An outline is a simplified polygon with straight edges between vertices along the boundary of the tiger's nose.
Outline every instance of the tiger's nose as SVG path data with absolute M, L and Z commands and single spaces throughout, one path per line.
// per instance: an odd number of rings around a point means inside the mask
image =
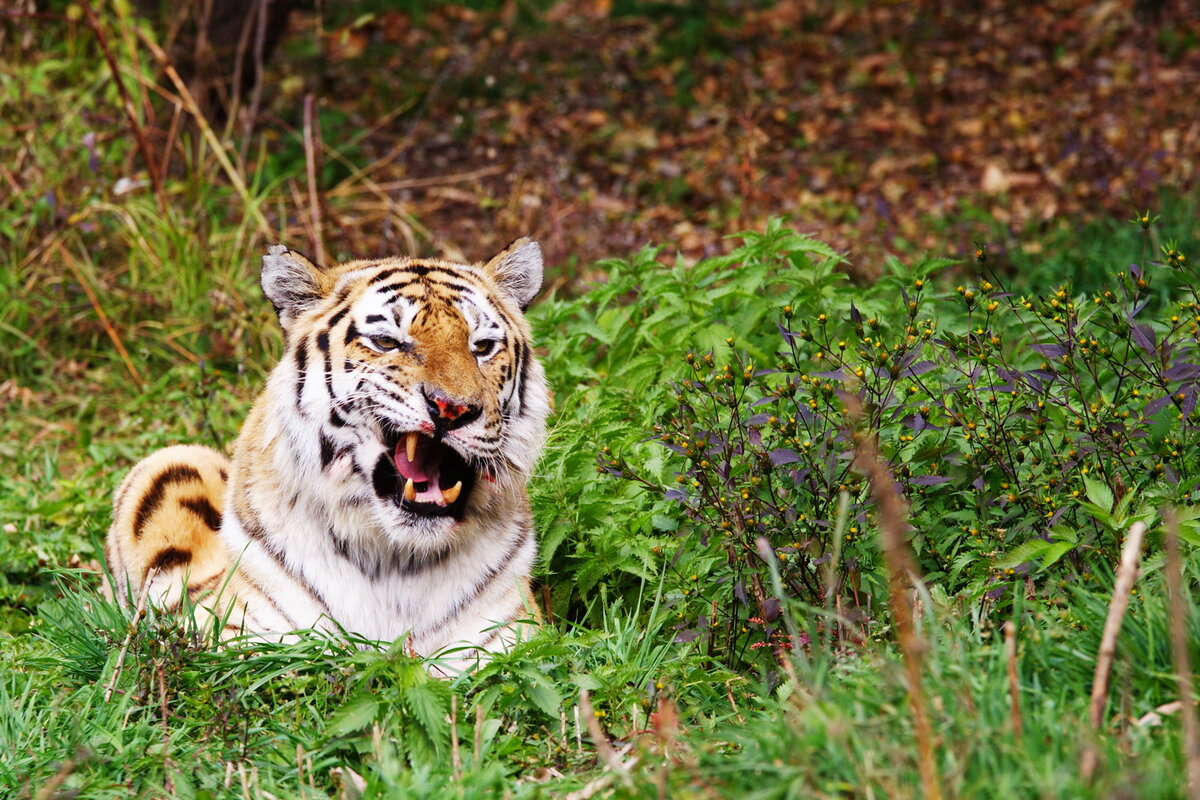
M 468 424 L 478 418 L 481 414 L 482 410 L 480 406 L 455 399 L 436 389 L 425 388 L 424 393 L 430 417 L 436 428 L 443 430 L 454 430 Z

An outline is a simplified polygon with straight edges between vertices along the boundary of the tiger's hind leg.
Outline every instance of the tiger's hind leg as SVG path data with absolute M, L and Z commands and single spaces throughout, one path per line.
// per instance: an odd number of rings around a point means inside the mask
M 211 448 L 186 444 L 159 450 L 136 464 L 119 487 L 114 501 L 113 520 L 106 541 L 106 558 L 115 583 L 116 600 L 122 603 L 134 602 L 145 592 L 147 601 L 167 610 L 179 607 L 185 594 L 194 601 L 210 592 L 219 593 L 230 562 L 217 532 L 220 528 L 230 461 Z

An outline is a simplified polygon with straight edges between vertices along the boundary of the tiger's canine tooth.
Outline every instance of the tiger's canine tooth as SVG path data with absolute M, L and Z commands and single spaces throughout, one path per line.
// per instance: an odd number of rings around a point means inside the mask
M 443 497 L 447 505 L 453 504 L 459 497 L 462 487 L 462 482 L 460 479 L 453 487 L 443 490 Z
M 419 433 L 411 432 L 406 435 L 406 441 L 405 445 L 407 458 L 410 463 L 414 461 L 418 444 Z
M 410 502 L 415 501 L 416 497 L 416 492 L 413 480 L 411 478 L 406 481 L 403 495 L 404 499 Z

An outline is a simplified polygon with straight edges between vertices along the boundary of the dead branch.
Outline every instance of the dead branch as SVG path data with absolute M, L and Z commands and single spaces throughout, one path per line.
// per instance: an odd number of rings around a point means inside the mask
M 324 238 L 324 230 L 321 193 L 318 181 L 321 173 L 321 148 L 315 144 L 321 140 L 319 120 L 315 112 L 314 96 L 306 93 L 304 101 L 304 142 L 310 214 L 313 236 L 313 249 L 318 265 L 325 266 L 329 264 Z
M 119 68 L 108 44 L 107 38 L 91 5 L 88 0 L 84 0 L 81 4 L 86 16 L 88 26 L 95 37 L 109 67 L 115 85 L 121 98 L 123 108 L 143 159 L 161 211 L 166 211 L 167 203 L 158 164 L 150 148 L 131 98 L 126 89 L 122 80 Z
M 906 668 L 909 703 L 913 713 L 920 774 L 925 797 L 929 800 L 942 800 L 942 792 L 936 764 L 933 736 L 922 686 L 923 657 L 927 646 L 915 629 L 913 605 L 910 596 L 910 586 L 919 583 L 919 576 L 907 546 L 907 509 L 889 470 L 879 457 L 875 435 L 868 431 L 854 431 L 857 447 L 854 462 L 855 468 L 867 476 L 879 515 L 879 539 L 889 573 L 889 599 L 898 640 Z M 862 407 L 856 397 L 843 395 L 852 425 L 863 419 Z
M 1092 689 L 1089 716 L 1091 724 L 1097 736 L 1101 731 L 1112 665 L 1115 657 L 1116 643 L 1134 584 L 1137 578 L 1141 547 L 1147 526 L 1138 521 L 1130 528 L 1124 544 L 1097 657 Z M 1081 760 L 1081 774 L 1086 781 L 1091 779 L 1098 764 L 1098 750 L 1095 740 L 1085 747 Z
M 1004 623 L 1005 646 L 1010 698 L 1010 708 L 1014 737 L 1019 742 L 1022 735 L 1022 718 L 1019 693 L 1019 686 L 1017 660 L 1016 625 L 1010 620 Z

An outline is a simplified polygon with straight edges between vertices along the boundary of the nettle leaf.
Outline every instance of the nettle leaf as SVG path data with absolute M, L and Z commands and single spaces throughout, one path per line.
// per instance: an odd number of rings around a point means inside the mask
M 448 696 L 448 687 L 433 679 L 409 688 L 404 693 L 405 703 L 424 731 L 430 741 L 439 752 L 442 748 L 448 729 L 445 719 L 449 709 Z
M 379 700 L 375 696 L 364 694 L 352 698 L 331 715 L 326 731 L 327 735 L 336 736 L 341 736 L 364 729 L 375 720 L 380 704 Z
M 1200 546 L 1200 526 L 1193 520 L 1183 522 L 1179 527 L 1178 535 L 1179 539 L 1193 546 Z
M 996 569 L 1008 569 L 1033 561 L 1043 554 L 1051 547 L 1052 543 L 1039 538 L 1023 542 L 1012 550 L 997 559 L 994 565 Z
M 1083 476 L 1083 480 L 1085 487 L 1085 493 L 1088 499 L 1096 505 L 1102 508 L 1107 512 L 1112 510 L 1114 497 L 1111 489 L 1105 484 L 1089 476 Z
M 1042 554 L 1041 568 L 1046 569 L 1058 561 L 1065 555 L 1073 550 L 1076 546 L 1076 542 L 1066 541 L 1059 541 L 1050 544 Z

